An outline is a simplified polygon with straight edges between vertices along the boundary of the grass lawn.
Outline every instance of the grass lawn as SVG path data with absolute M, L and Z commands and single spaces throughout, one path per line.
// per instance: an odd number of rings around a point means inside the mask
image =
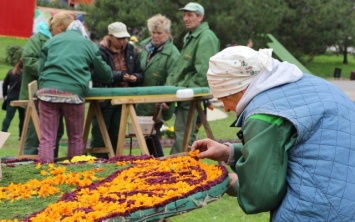
M 351 72 L 354 71 L 355 73 L 355 59 L 354 55 L 350 54 L 348 54 L 348 64 L 342 64 L 343 58 L 344 57 L 340 54 L 327 54 L 325 55 L 321 55 L 317 56 L 310 62 L 304 64 L 313 74 L 321 77 L 327 79 L 332 79 L 333 77 L 335 67 L 336 68 L 340 68 L 341 70 L 341 79 L 347 79 L 347 81 L 350 77 Z

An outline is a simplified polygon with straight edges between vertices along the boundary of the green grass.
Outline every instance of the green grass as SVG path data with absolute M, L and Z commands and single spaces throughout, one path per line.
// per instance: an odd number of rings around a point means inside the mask
M 348 64 L 343 64 L 343 57 L 341 54 L 337 54 L 333 53 L 333 54 L 320 55 L 315 57 L 312 61 L 304 64 L 313 74 L 326 79 L 331 79 L 333 78 L 334 70 L 335 68 L 339 68 L 342 70 L 341 75 L 341 79 L 344 79 L 349 80 L 351 72 L 355 70 L 355 56 L 349 53 L 348 56 Z
M 0 80 L 3 80 L 5 77 L 8 71 L 8 70 L 12 68 L 12 66 L 5 64 L 6 52 L 6 50 L 7 46 L 11 46 L 16 45 L 23 47 L 24 47 L 28 40 L 26 39 L 21 38 L 5 37 L 0 37 Z

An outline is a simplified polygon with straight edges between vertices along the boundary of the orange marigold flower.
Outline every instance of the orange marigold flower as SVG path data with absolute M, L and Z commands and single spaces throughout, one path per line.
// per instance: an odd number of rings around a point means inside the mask
M 189 154 L 190 156 L 200 158 L 200 150 L 192 150 L 194 151 L 190 151 Z

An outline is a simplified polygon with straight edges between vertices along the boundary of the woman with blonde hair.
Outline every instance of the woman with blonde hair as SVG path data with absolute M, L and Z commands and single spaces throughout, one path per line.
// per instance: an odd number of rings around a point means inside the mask
M 180 53 L 177 48 L 173 43 L 171 33 L 171 21 L 167 17 L 160 14 L 157 14 L 147 20 L 147 26 L 151 36 L 141 42 L 142 51 L 140 59 L 142 69 L 144 70 L 144 81 L 143 86 L 161 86 L 166 85 L 167 76 L 175 66 L 176 62 L 180 55 Z M 160 129 L 162 125 L 162 120 L 167 120 L 172 117 L 174 110 L 174 103 L 168 104 L 157 104 L 157 105 L 163 109 L 163 114 L 160 120 L 157 120 L 155 127 L 156 134 L 146 138 L 146 142 L 151 154 L 155 156 L 164 156 L 159 139 Z M 153 116 L 156 104 L 142 104 L 138 104 L 136 108 L 138 116 Z
M 65 11 L 61 11 L 54 15 L 52 19 L 50 19 L 49 24 L 49 29 L 52 34 L 52 36 L 54 36 L 61 33 L 65 31 L 70 24 L 75 20 L 76 20 L 76 16 L 74 13 Z
M 99 48 L 89 39 L 83 26 L 79 20 L 73 20 L 66 28 L 65 32 L 49 40 L 42 48 L 39 63 L 39 89 L 36 94 L 39 101 L 39 108 L 40 122 L 39 126 L 41 134 L 40 143 L 38 149 L 38 159 L 42 162 L 54 162 L 55 140 L 61 117 L 65 119 L 68 138 L 68 147 L 67 158 L 70 159 L 75 156 L 82 155 L 84 146 L 83 139 L 83 130 L 85 114 L 85 98 L 89 89 L 89 82 L 91 79 L 91 69 L 95 72 L 101 75 L 97 77 L 103 82 L 108 83 L 112 83 L 112 72 L 110 67 L 103 60 L 99 52 Z M 62 28 L 65 26 L 56 26 L 55 28 Z
M 33 35 L 25 45 L 24 50 L 22 54 L 23 66 L 23 72 L 19 100 L 28 100 L 28 84 L 33 81 L 38 79 L 38 67 L 40 54 L 41 50 L 44 45 L 51 37 L 61 33 L 61 32 L 65 31 L 67 27 L 76 17 L 72 12 L 62 11 L 56 14 L 47 21 L 49 22 L 40 22 L 36 27 L 36 34 Z M 28 125 L 28 130 L 25 138 L 24 151 L 24 155 L 37 155 L 38 151 L 37 150 L 39 142 L 32 120 L 31 119 Z M 58 130 L 57 143 L 55 153 L 55 157 L 59 156 L 58 155 L 58 145 L 60 140 L 64 133 L 63 125 L 62 120 Z

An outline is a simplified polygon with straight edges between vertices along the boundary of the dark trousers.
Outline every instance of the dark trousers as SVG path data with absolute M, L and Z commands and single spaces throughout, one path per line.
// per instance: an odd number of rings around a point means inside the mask
M 164 156 L 162 146 L 159 139 L 160 133 L 160 128 L 161 128 L 163 123 L 161 122 L 157 123 L 154 125 L 156 133 L 145 137 L 145 140 L 150 154 L 154 156 L 155 157 L 160 157 Z
M 14 107 L 10 105 L 10 102 L 14 99 L 8 98 L 6 101 L 6 115 L 2 123 L 2 130 L 0 131 L 7 132 L 13 118 L 15 116 L 16 110 L 18 110 L 19 124 L 19 137 L 21 137 L 21 135 L 23 127 L 25 115 L 25 109 L 21 107 Z

